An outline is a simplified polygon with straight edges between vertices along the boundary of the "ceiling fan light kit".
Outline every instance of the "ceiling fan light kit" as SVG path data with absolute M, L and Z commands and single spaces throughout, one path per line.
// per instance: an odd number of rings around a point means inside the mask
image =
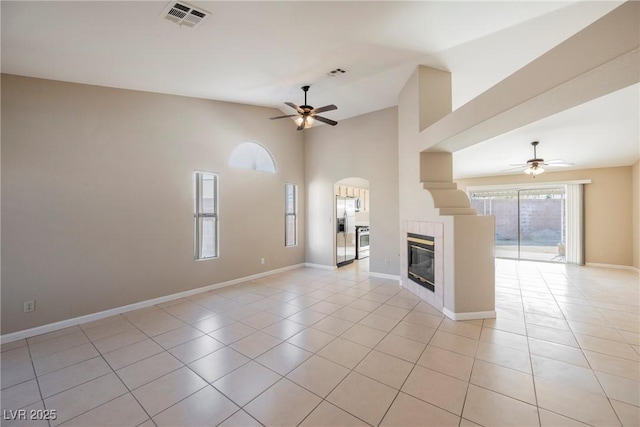
M 305 116 L 307 117 L 300 116 L 294 120 L 296 124 L 300 127 L 301 126 L 306 129 L 306 128 L 310 127 L 314 124 L 315 120 L 312 116 Z
M 524 170 L 524 173 L 526 173 L 526 174 L 535 176 L 541 174 L 545 171 L 545 169 L 537 165 L 533 165 Z
M 538 159 L 537 156 L 536 148 L 540 141 L 533 141 L 531 144 L 534 150 L 534 158 L 527 161 L 528 166 L 524 171 L 526 174 L 531 175 L 535 178 L 538 175 L 544 173 L 545 169 L 539 166 L 542 163 L 544 163 L 544 159 Z
M 533 178 L 545 172 L 545 168 L 542 166 L 555 167 L 566 167 L 573 166 L 573 163 L 568 163 L 561 160 L 554 160 L 546 161 L 542 158 L 538 158 L 536 148 L 539 144 L 538 140 L 531 142 L 532 147 L 533 145 L 534 154 L 533 158 L 526 161 L 526 163 L 517 165 L 511 165 L 516 167 L 506 171 L 517 169 L 524 168 L 524 173 L 528 175 L 532 175 Z
M 336 106 L 332 104 L 317 108 L 307 105 L 307 93 L 310 87 L 307 85 L 300 88 L 304 91 L 304 105 L 298 106 L 291 102 L 285 102 L 286 105 L 296 110 L 297 114 L 279 116 L 270 118 L 271 120 L 292 117 L 296 117 L 294 120 L 297 126 L 297 130 L 303 130 L 312 126 L 316 120 L 333 126 L 337 125 L 338 122 L 318 115 L 316 114 L 328 111 L 337 110 Z

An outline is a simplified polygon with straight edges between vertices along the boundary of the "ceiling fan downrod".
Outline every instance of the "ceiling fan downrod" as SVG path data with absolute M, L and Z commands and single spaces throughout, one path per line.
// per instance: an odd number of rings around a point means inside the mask
M 537 152 L 536 148 L 539 143 L 539 141 L 534 141 L 530 143 L 533 147 L 534 151 L 534 155 L 533 159 L 532 159 L 527 162 L 535 162 L 540 163 L 544 161 L 543 159 L 539 159 L 537 156 Z
M 304 105 L 300 107 L 304 108 L 307 107 L 308 107 L 307 102 L 307 93 L 310 87 L 309 85 L 306 85 L 301 87 L 301 88 L 304 92 Z

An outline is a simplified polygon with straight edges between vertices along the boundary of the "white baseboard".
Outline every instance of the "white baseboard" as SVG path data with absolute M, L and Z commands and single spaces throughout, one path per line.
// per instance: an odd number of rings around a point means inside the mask
M 86 323 L 135 310 L 194 295 L 212 290 L 245 282 L 299 268 L 304 267 L 305 263 L 301 263 L 253 275 L 227 281 L 169 295 L 139 302 L 102 311 L 32 328 L 7 334 L 0 336 L 0 344 L 4 344 L 22 339 L 31 337 L 77 325 Z
M 449 318 L 455 321 L 472 320 L 483 319 L 496 318 L 496 312 L 494 311 L 471 312 L 455 313 L 443 307 L 443 313 Z
M 639 269 L 634 266 L 620 265 L 614 264 L 592 263 L 588 262 L 584 264 L 590 267 L 607 268 L 616 269 L 629 270 L 637 272 L 640 272 L 640 269 Z
M 369 272 L 368 275 L 372 277 L 394 280 L 400 281 L 400 276 L 387 274 L 383 273 L 373 272 Z M 318 264 L 310 263 L 305 263 L 304 265 L 305 267 L 314 268 L 333 271 L 339 268 L 336 266 Z
M 324 265 L 320 264 L 308 263 L 304 263 L 304 266 L 307 267 L 320 269 L 329 270 L 337 270 L 337 266 Z
M 393 280 L 400 282 L 400 276 L 396 275 L 387 274 L 383 273 L 373 272 L 369 272 L 369 276 L 380 278 L 388 279 Z

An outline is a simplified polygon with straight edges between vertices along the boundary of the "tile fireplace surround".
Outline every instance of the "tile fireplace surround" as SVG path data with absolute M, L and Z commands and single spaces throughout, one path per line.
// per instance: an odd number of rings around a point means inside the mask
M 405 221 L 402 231 L 405 241 L 401 246 L 400 257 L 401 264 L 400 279 L 402 287 L 418 296 L 423 300 L 453 320 L 466 320 L 495 318 L 495 279 L 493 243 L 493 217 L 469 215 L 457 216 L 440 216 L 438 221 Z M 406 242 L 407 232 L 434 237 L 435 286 L 434 293 L 408 278 L 408 250 Z
M 406 237 L 408 233 L 412 233 L 434 237 L 434 292 L 409 279 L 407 274 L 408 268 L 408 251 L 406 243 L 403 245 L 404 253 L 401 263 L 401 279 L 403 287 L 441 311 L 443 311 L 444 305 L 444 290 L 443 237 L 444 227 L 442 223 L 429 222 L 407 221 L 406 229 L 402 235 Z

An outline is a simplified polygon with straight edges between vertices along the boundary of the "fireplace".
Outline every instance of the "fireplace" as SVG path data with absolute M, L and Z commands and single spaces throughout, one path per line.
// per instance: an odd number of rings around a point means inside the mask
M 423 287 L 434 292 L 435 277 L 434 246 L 434 237 L 430 236 L 411 233 L 407 233 L 408 278 Z

